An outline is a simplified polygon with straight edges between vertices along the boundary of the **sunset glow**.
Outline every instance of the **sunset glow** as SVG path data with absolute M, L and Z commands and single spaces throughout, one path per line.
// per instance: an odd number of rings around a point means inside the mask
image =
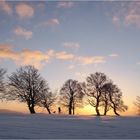
M 140 2 L 104 1 L 58 1 L 9 1 L 1 0 L 0 5 L 0 67 L 7 69 L 7 75 L 9 75 L 17 69 L 18 67 L 28 65 L 33 65 L 38 68 L 42 76 L 48 81 L 49 85 L 52 90 L 59 90 L 67 79 L 75 79 L 81 82 L 85 80 L 90 73 L 100 72 L 104 73 L 117 84 L 123 93 L 123 98 L 125 103 L 130 108 L 122 115 L 135 115 L 136 113 L 134 102 L 137 95 L 140 95 L 140 38 L 139 40 L 140 33 Z M 28 112 L 28 109 L 26 105 L 21 103 L 0 101 L 0 110 L 5 109 L 23 112 Z M 94 114 L 95 109 L 85 104 L 85 107 L 76 110 L 76 114 Z M 46 112 L 45 109 L 37 108 L 37 112 Z M 56 105 L 55 111 L 59 105 Z

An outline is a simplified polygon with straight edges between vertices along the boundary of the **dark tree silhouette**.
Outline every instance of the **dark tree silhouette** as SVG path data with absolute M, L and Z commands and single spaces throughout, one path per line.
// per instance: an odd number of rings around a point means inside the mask
M 137 107 L 138 115 L 140 115 L 140 96 L 138 96 L 137 95 L 136 100 L 134 103 L 135 106 Z
M 0 99 L 3 99 L 3 94 L 5 91 L 5 85 L 4 80 L 4 76 L 6 72 L 6 70 L 2 68 L 0 68 Z
M 102 115 L 107 115 L 107 113 L 111 108 L 110 98 L 109 94 L 106 89 L 106 83 L 102 88 L 102 92 L 101 101 L 101 105 L 104 109 L 104 114 Z
M 35 109 L 34 108 L 40 101 L 40 95 L 44 93 L 47 89 L 45 88 L 47 88 L 43 79 L 40 75 L 38 70 L 34 67 L 29 65 L 30 66 L 21 67 L 15 72 L 12 73 L 11 76 L 7 77 L 9 78 L 8 86 L 8 90 L 7 93 L 5 97 L 8 100 L 17 100 L 21 102 L 25 102 L 28 106 L 29 110 L 31 114 L 35 113 Z
M 122 99 L 122 93 L 120 89 L 114 84 L 112 83 L 114 82 L 110 82 L 104 85 L 104 89 L 106 93 L 108 102 L 106 103 L 108 104 L 106 104 L 108 108 L 111 107 L 116 115 L 118 116 L 120 115 L 117 111 L 123 112 L 127 110 L 129 108 L 125 105 L 124 104 L 124 103 Z
M 106 75 L 103 73 L 96 72 L 95 74 L 90 74 L 90 76 L 88 76 L 86 80 L 87 82 L 87 94 L 89 98 L 88 99 L 89 104 L 94 107 L 95 107 L 95 110 L 97 114 L 97 116 L 100 116 L 99 106 L 101 106 L 101 104 L 100 104 L 102 100 L 101 101 L 102 93 L 102 89 L 104 85 L 105 83 L 106 85 L 107 80 L 108 80 Z
M 44 87 L 46 87 L 42 93 L 40 95 L 40 102 L 38 102 L 38 104 L 41 108 L 42 107 L 46 108 L 49 114 L 53 113 L 51 111 L 51 109 L 56 99 L 56 94 L 55 94 L 51 92 L 49 87 L 47 83 L 44 81 L 43 85 L 44 83 Z
M 76 106 L 77 106 L 81 105 L 82 101 L 84 95 L 82 91 L 81 85 L 78 81 L 70 79 L 66 81 L 60 91 L 60 103 L 64 106 L 68 108 L 68 111 L 70 115 L 73 114 L 75 114 L 75 110 Z

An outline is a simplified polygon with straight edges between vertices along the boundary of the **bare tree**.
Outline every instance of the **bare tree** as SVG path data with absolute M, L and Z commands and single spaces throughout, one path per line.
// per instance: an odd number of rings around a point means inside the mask
M 134 103 L 135 106 L 137 107 L 138 115 L 140 115 L 140 96 L 138 96 L 137 95 L 136 100 Z
M 79 82 L 75 80 L 70 79 L 66 81 L 60 91 L 60 100 L 62 105 L 68 108 L 68 111 L 70 115 L 73 114 L 75 114 L 75 110 L 76 106 L 77 106 L 81 105 L 84 94 L 83 94 L 81 86 Z
M 112 83 L 114 82 L 110 82 L 104 85 L 104 87 L 105 91 L 107 95 L 108 102 L 107 105 L 109 109 L 109 107 L 113 108 L 114 113 L 118 116 L 120 115 L 117 111 L 123 112 L 127 110 L 129 108 L 125 105 L 124 104 L 124 103 L 122 99 L 122 93 L 120 89 L 114 84 Z
M 46 108 L 49 114 L 53 113 L 51 111 L 51 109 L 56 99 L 56 94 L 55 94 L 51 92 L 49 87 L 47 83 L 44 81 L 44 87 L 47 87 L 43 90 L 45 91 L 41 93 L 40 96 L 40 101 L 38 103 L 39 106 L 42 107 Z
M 5 97 L 8 100 L 17 100 L 21 102 L 25 102 L 28 106 L 29 110 L 31 114 L 35 113 L 35 109 L 34 108 L 40 101 L 40 94 L 44 93 L 45 89 L 46 91 L 46 86 L 43 79 L 40 75 L 38 70 L 34 67 L 29 65 L 30 66 L 21 67 L 15 72 L 12 73 L 11 76 L 7 77 L 9 78 L 8 89 L 7 93 Z
M 87 82 L 87 94 L 89 98 L 88 99 L 89 104 L 94 107 L 95 107 L 95 110 L 97 114 L 97 116 L 100 116 L 99 106 L 101 106 L 102 89 L 104 85 L 104 83 L 105 85 L 108 79 L 107 76 L 103 73 L 96 72 L 95 74 L 90 74 L 90 76 L 88 76 L 86 80 Z
M 2 68 L 0 68 L 0 99 L 4 98 L 3 97 L 3 93 L 5 90 L 4 76 L 6 72 L 6 70 Z

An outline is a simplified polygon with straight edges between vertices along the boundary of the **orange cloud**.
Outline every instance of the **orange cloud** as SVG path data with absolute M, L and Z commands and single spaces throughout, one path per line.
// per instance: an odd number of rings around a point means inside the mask
M 105 63 L 105 58 L 101 56 L 77 56 L 73 54 L 65 52 L 66 51 L 56 52 L 53 50 L 49 50 L 45 53 L 38 50 L 34 50 L 24 49 L 19 52 L 14 51 L 12 46 L 4 44 L 0 44 L 0 59 L 6 59 L 13 60 L 16 64 L 21 65 L 29 65 L 29 64 L 33 65 L 38 68 L 42 68 L 46 63 L 50 62 L 50 61 L 52 58 L 61 60 L 68 61 L 72 60 L 72 62 L 83 65 L 95 64 L 100 63 Z M 67 68 L 72 69 L 74 68 L 74 67 L 73 63 L 72 65 Z
M 33 7 L 27 4 L 23 3 L 16 5 L 16 12 L 18 16 L 22 19 L 30 18 L 34 15 L 34 11 Z
M 4 12 L 8 14 L 12 14 L 12 9 L 11 5 L 6 2 L 5 0 L 1 0 L 0 3 L 0 7 Z
M 14 29 L 14 33 L 18 36 L 22 37 L 28 40 L 29 39 L 31 38 L 33 33 L 31 31 L 27 31 L 27 30 L 21 27 L 18 27 Z
M 64 51 L 56 53 L 56 57 L 57 59 L 66 60 L 70 60 L 74 59 L 74 55 L 72 54 L 70 54 Z
M 81 56 L 79 57 L 77 57 L 76 60 L 78 61 L 83 65 L 96 64 L 101 63 L 105 63 L 106 61 L 105 62 L 105 57 L 101 56 L 84 56 L 86 57 Z
M 50 56 L 46 54 L 48 53 L 45 54 L 39 51 L 32 51 L 28 49 L 24 49 L 21 53 L 20 51 L 20 56 L 17 62 L 18 62 L 18 65 L 20 63 L 22 65 L 27 65 L 31 64 L 38 68 L 40 68 L 45 64 L 43 63 L 49 62 Z
M 14 61 L 19 65 L 29 65 L 29 64 L 33 65 L 38 68 L 40 68 L 45 64 L 43 63 L 48 63 L 51 56 L 46 52 L 47 53 L 43 53 L 40 51 L 35 51 L 37 50 L 33 51 L 28 49 L 25 49 L 20 52 L 16 52 L 12 50 L 12 46 L 3 44 L 0 44 L 0 58 L 3 59 L 9 59 Z
M 5 58 L 15 60 L 17 60 L 17 55 L 16 57 L 17 53 L 12 50 L 12 46 L 4 44 L 0 44 L 0 58 L 5 59 Z

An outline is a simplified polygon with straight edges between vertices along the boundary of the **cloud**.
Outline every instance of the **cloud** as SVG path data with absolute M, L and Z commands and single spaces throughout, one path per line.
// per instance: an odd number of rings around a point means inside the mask
M 114 8 L 115 9 L 112 16 L 112 22 L 115 24 L 113 25 L 117 25 L 130 26 L 130 25 L 135 26 L 140 28 L 140 2 L 138 1 L 135 1 L 131 2 L 122 2 L 118 3 L 118 5 L 116 4 Z
M 113 57 L 118 57 L 120 55 L 113 53 L 115 54 L 111 54 L 108 56 Z
M 18 16 L 22 19 L 25 19 L 33 17 L 34 13 L 34 11 L 33 7 L 27 4 L 23 3 L 16 5 L 16 12 Z
M 57 52 L 55 56 L 56 56 L 57 59 L 66 60 L 73 60 L 74 59 L 74 55 L 66 52 L 64 51 L 60 52 Z
M 0 9 L 2 9 L 5 13 L 10 14 L 12 14 L 13 10 L 12 12 L 12 8 L 11 5 L 6 2 L 5 0 L 1 0 L 0 3 Z
M 0 59 L 12 60 L 13 61 L 17 64 L 20 65 L 33 65 L 38 68 L 40 69 L 41 68 L 47 63 L 48 63 L 52 60 L 51 59 L 59 60 L 68 61 L 74 62 L 67 68 L 69 69 L 73 69 L 75 67 L 74 64 L 86 65 L 95 64 L 105 63 L 106 62 L 105 57 L 101 56 L 79 56 L 69 53 L 68 53 L 64 51 L 57 52 L 53 50 L 49 50 L 45 52 L 40 52 L 42 51 L 36 50 L 24 49 L 18 52 L 16 51 L 14 51 L 13 47 L 10 45 L 4 44 L 0 44 Z
M 31 31 L 27 31 L 27 30 L 21 27 L 16 27 L 14 30 L 15 35 L 20 36 L 18 37 L 22 37 L 28 40 L 28 39 L 32 38 L 33 33 Z
M 61 1 L 63 2 L 58 2 L 58 3 L 57 7 L 60 8 L 70 8 L 74 6 L 74 2 L 70 1 Z
M 78 61 L 83 65 L 96 64 L 103 63 L 107 62 L 105 60 L 105 57 L 101 56 L 88 56 L 82 57 L 84 56 L 80 56 L 75 59 Z
M 29 64 L 36 66 L 34 67 L 40 68 L 45 64 L 49 62 L 51 58 L 53 58 L 61 60 L 70 60 L 74 59 L 74 55 L 63 51 L 61 52 L 56 52 L 53 50 L 49 50 L 45 53 L 41 52 L 42 51 L 34 50 L 24 49 L 19 52 L 14 51 L 12 46 L 11 45 L 1 44 L 0 45 L 0 59 L 7 59 L 12 60 L 17 63 L 15 64 L 22 65 L 31 65 Z
M 25 49 L 19 52 L 16 52 L 14 51 L 12 46 L 3 44 L 0 44 L 0 59 L 8 59 L 13 60 L 16 64 L 21 65 L 33 65 L 38 68 L 41 68 L 44 64 L 49 62 L 50 58 L 51 57 L 49 53 L 45 52 L 47 53 L 42 53 L 41 51 L 35 50 L 34 51 L 27 49 Z
M 51 18 L 53 19 L 49 19 L 49 20 L 42 23 L 41 25 L 46 26 L 46 27 L 49 26 L 54 27 L 60 24 L 59 20 L 56 18 Z
M 140 15 L 136 14 L 128 14 L 125 18 L 125 23 L 128 25 L 137 25 L 135 26 L 140 27 Z
M 46 52 L 46 54 L 39 51 L 32 51 L 28 49 L 24 49 L 24 51 L 23 49 L 21 53 L 20 51 L 20 56 L 18 62 L 19 63 L 23 65 L 27 65 L 31 64 L 39 68 L 45 63 L 43 62 L 47 62 L 48 64 L 50 57 Z
M 80 44 L 76 42 L 64 42 L 63 45 L 65 48 L 69 48 L 76 49 L 76 50 L 80 48 Z
M 9 45 L 4 44 L 0 44 L 0 58 L 2 59 L 6 59 L 4 58 L 8 59 L 17 60 L 17 55 L 16 57 L 17 53 L 12 50 L 13 47 Z
M 128 25 L 137 25 L 135 26 L 140 27 L 140 2 L 131 2 L 129 5 L 127 14 L 125 15 L 124 20 L 125 18 L 125 23 Z
M 137 65 L 140 65 L 140 62 L 137 62 Z

